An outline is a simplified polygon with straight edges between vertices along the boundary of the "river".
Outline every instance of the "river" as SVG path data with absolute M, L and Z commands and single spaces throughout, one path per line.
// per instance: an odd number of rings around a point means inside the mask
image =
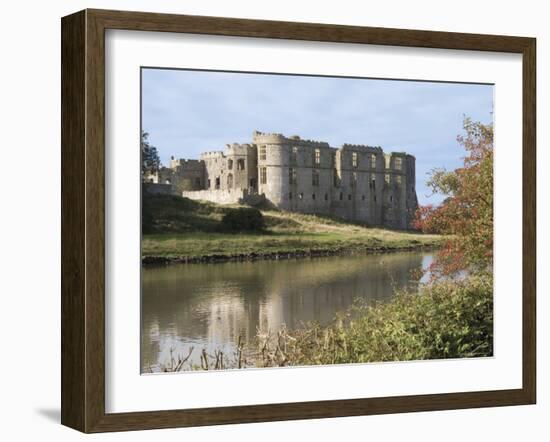
M 195 348 L 189 361 L 199 364 L 199 354 L 203 347 L 210 352 L 217 348 L 232 353 L 240 336 L 245 343 L 251 343 L 258 330 L 276 332 L 285 324 L 290 329 L 299 327 L 306 322 L 314 320 L 324 325 L 330 322 L 338 312 L 345 311 L 357 297 L 367 302 L 390 300 L 397 288 L 411 287 L 410 271 L 426 269 L 432 260 L 431 252 L 392 253 L 277 261 L 234 262 L 210 264 L 186 264 L 142 268 L 141 369 L 145 373 L 158 371 L 160 365 L 169 362 L 171 351 L 174 357 L 187 355 L 190 346 Z

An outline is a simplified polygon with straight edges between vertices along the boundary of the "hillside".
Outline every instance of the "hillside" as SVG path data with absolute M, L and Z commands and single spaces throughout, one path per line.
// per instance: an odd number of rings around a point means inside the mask
M 229 232 L 223 220 L 224 215 L 239 208 L 239 206 L 223 206 L 208 202 L 199 202 L 176 196 L 143 194 L 143 228 L 142 253 L 144 262 L 182 261 L 187 262 L 235 259 L 267 259 L 361 252 L 414 249 L 437 246 L 441 240 L 441 236 L 374 228 L 327 217 L 279 211 L 271 209 L 260 210 L 263 218 L 264 227 L 261 231 Z

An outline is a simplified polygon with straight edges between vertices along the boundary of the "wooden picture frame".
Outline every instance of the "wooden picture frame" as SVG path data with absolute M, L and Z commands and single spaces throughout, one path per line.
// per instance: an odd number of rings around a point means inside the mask
M 535 297 L 536 267 L 536 75 L 535 71 L 536 41 L 532 38 L 302 23 L 100 10 L 84 10 L 62 19 L 62 339 L 62 424 L 84 432 L 97 432 L 334 417 L 529 404 L 536 403 L 536 322 Z M 523 231 L 523 385 L 520 389 L 290 403 L 109 414 L 105 412 L 105 104 L 105 29 L 152 31 L 345 43 L 369 44 L 411 47 L 503 52 L 521 54 L 523 58 Z

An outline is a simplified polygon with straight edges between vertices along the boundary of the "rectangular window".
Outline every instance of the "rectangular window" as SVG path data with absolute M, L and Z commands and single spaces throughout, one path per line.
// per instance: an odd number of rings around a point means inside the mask
M 315 186 L 319 186 L 319 171 L 314 169 L 312 172 L 312 185 Z
M 376 190 L 376 176 L 374 175 L 373 174 L 371 182 L 371 186 L 372 190 Z
M 326 192 L 324 196 L 325 201 L 328 201 L 328 195 Z
M 297 161 L 298 147 L 294 146 L 291 148 L 290 155 L 290 161 L 295 164 Z
M 316 199 L 316 195 L 314 194 L 312 194 L 312 200 L 315 200 Z
M 395 159 L 395 169 L 398 170 L 402 170 L 402 158 L 398 158 L 400 157 L 396 158 Z
M 266 184 L 267 182 L 267 172 L 266 167 L 261 167 L 260 170 L 260 183 L 262 184 Z
M 320 149 L 315 149 L 314 160 L 316 165 L 320 164 Z
M 390 174 L 385 174 L 385 182 L 386 184 L 390 184 L 391 180 Z
M 237 162 L 237 170 L 245 170 L 245 160 L 243 159 L 238 159 Z
M 266 147 L 265 145 L 261 145 L 259 149 L 259 159 L 262 160 L 266 160 Z
M 232 159 L 228 159 L 227 166 L 229 170 L 232 170 L 233 168 L 233 161 Z
M 288 196 L 289 200 L 292 200 L 293 194 L 292 196 L 292 192 L 289 192 Z
M 376 159 L 376 154 L 371 154 L 371 168 L 375 169 L 376 167 L 377 160 Z
M 333 169 L 333 183 L 334 187 L 338 187 L 339 185 L 339 177 L 337 169 Z
M 402 177 L 399 175 L 397 175 L 396 178 L 396 183 L 397 185 L 401 185 L 402 181 Z
M 350 177 L 350 185 L 353 189 L 354 188 L 356 187 L 357 179 L 357 173 L 353 171 Z
M 358 166 L 358 156 L 356 152 L 353 152 L 352 155 L 352 167 L 357 168 Z
M 289 184 L 296 184 L 297 180 L 296 175 L 296 169 L 294 168 L 289 168 Z

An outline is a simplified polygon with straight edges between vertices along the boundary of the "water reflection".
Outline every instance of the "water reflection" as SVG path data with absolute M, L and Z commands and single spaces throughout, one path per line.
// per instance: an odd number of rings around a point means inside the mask
M 213 349 L 222 347 L 226 352 L 233 350 L 240 335 L 245 342 L 251 342 L 258 331 L 277 331 L 284 323 L 289 328 L 298 328 L 305 322 L 314 320 L 326 325 L 336 314 L 348 308 L 356 297 L 368 301 L 390 299 L 396 289 L 410 285 L 410 271 L 428 267 L 432 255 L 424 253 L 394 253 L 388 254 L 342 257 L 319 258 L 308 260 L 266 261 L 238 263 L 179 265 L 142 269 L 142 371 L 146 372 L 168 360 L 171 348 L 175 354 L 186 355 L 189 347 Z M 198 350 L 194 362 L 198 363 Z

